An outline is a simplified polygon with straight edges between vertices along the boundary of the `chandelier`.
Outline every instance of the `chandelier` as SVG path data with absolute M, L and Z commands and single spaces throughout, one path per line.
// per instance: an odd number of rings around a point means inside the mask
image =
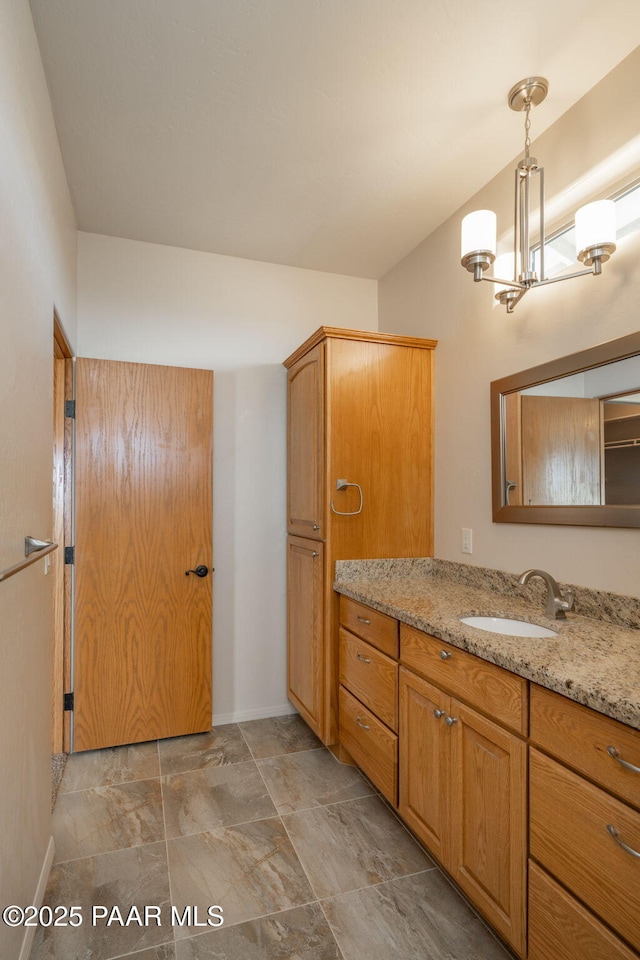
M 524 156 L 515 169 L 514 264 L 514 276 L 511 281 L 483 274 L 495 260 L 496 252 L 497 218 L 495 212 L 488 210 L 477 210 L 463 218 L 461 232 L 461 263 L 473 276 L 475 281 L 486 280 L 506 287 L 495 296 L 510 314 L 528 289 L 589 274 L 601 275 L 602 267 L 616 249 L 615 207 L 612 200 L 595 201 L 580 208 L 575 217 L 576 258 L 590 268 L 546 279 L 544 261 L 545 237 L 544 202 L 544 169 L 530 153 L 530 109 L 544 101 L 548 91 L 548 83 L 543 77 L 529 77 L 513 86 L 508 95 L 508 104 L 512 110 L 525 113 L 524 134 Z M 538 181 L 539 195 L 539 244 L 537 248 L 532 241 L 530 220 L 531 202 L 535 177 Z M 538 252 L 539 275 L 535 268 L 535 256 Z

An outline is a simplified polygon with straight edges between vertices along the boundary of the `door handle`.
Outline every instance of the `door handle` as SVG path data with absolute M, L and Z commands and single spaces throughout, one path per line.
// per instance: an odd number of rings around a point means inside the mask
M 207 576 L 209 571 L 208 567 L 205 565 L 198 565 L 194 570 L 188 570 L 184 573 L 188 576 L 190 573 L 194 573 L 197 577 L 203 578 Z

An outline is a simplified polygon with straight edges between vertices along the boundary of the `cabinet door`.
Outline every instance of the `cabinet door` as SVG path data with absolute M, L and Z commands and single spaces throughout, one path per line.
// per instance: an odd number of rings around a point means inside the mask
M 316 733 L 320 732 L 323 721 L 323 553 L 323 543 L 289 536 L 287 543 L 287 631 L 288 657 L 288 697 Z
M 304 355 L 288 371 L 288 475 L 287 520 L 289 533 L 316 539 L 324 539 L 324 497 L 323 493 L 324 471 L 324 344 L 321 343 Z
M 456 720 L 451 727 L 451 772 L 452 860 L 449 868 L 453 877 L 502 936 L 522 955 L 525 949 L 526 837 L 526 743 L 458 701 L 451 700 L 451 717 Z
M 447 867 L 450 855 L 449 766 L 451 733 L 444 719 L 449 714 L 450 699 L 437 688 L 408 671 L 400 669 L 400 730 L 399 734 L 400 778 L 399 813 L 436 857 Z

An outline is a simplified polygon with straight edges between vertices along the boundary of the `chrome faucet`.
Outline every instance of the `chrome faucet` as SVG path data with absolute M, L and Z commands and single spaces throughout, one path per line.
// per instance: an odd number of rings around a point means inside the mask
M 574 603 L 574 596 L 571 590 L 567 591 L 566 598 L 562 597 L 559 586 L 553 577 L 545 571 L 538 569 L 528 569 L 519 578 L 519 583 L 523 585 L 527 584 L 531 578 L 536 577 L 540 578 L 545 581 L 547 588 L 547 596 L 546 615 L 553 619 L 565 619 L 565 611 L 569 611 L 573 609 Z

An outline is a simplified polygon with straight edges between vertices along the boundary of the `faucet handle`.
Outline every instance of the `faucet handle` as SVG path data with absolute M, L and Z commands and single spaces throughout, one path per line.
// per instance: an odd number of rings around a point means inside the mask
M 568 589 L 564 597 L 561 601 L 560 606 L 562 610 L 566 611 L 570 611 L 574 608 L 575 597 L 572 591 Z

